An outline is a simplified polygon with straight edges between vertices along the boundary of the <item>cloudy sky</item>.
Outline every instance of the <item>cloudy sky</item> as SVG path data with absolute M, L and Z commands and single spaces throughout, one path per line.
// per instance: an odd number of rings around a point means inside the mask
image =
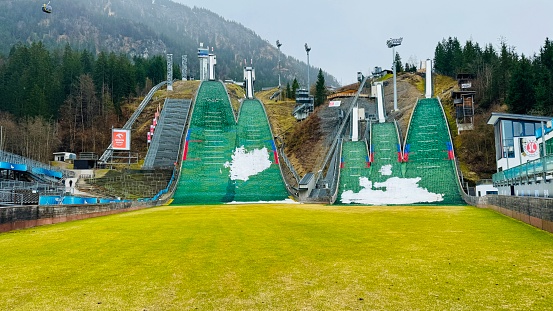
M 386 39 L 403 37 L 402 45 L 396 48 L 403 62 L 424 60 L 433 57 L 435 47 L 443 38 L 456 37 L 464 44 L 469 39 L 483 46 L 490 43 L 497 47 L 503 39 L 520 54 L 531 55 L 538 52 L 546 37 L 553 38 L 553 1 L 549 0 L 475 0 L 453 1 L 424 0 L 414 1 L 403 0 L 389 1 L 351 0 L 279 0 L 275 1 L 257 0 L 173 0 L 191 7 L 197 6 L 211 10 L 226 19 L 238 22 L 251 29 L 264 39 L 275 45 L 277 38 L 282 43 L 281 52 L 306 62 L 305 42 L 311 47 L 310 64 L 331 73 L 343 84 L 355 82 L 357 72 L 369 73 L 375 66 L 391 69 L 392 51 L 386 47 Z

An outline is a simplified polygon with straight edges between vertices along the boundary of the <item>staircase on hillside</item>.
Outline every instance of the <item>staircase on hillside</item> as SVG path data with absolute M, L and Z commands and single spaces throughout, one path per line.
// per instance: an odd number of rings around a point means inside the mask
M 180 151 L 185 126 L 188 116 L 191 104 L 191 100 L 179 99 L 166 99 L 156 129 L 143 165 L 143 169 L 168 168 L 173 167 L 175 162 L 177 162 Z

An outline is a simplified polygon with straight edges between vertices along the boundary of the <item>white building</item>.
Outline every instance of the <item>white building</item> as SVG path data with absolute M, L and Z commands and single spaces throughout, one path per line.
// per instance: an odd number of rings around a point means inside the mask
M 495 148 L 496 153 L 497 173 L 493 175 L 493 186 L 498 189 L 498 195 L 549 197 L 549 193 L 553 193 L 553 183 L 549 182 L 553 179 L 553 159 L 548 159 L 546 149 L 542 147 L 542 131 L 546 132 L 546 146 L 553 145 L 553 140 L 547 141 L 552 135 L 548 127 L 551 123 L 551 117 L 534 116 L 502 113 L 493 113 L 487 123 L 494 126 Z

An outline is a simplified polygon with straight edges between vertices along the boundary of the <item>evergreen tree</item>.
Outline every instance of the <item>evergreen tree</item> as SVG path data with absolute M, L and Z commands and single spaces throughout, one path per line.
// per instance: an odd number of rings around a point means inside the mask
M 553 42 L 546 38 L 544 45 L 540 50 L 540 54 L 535 61 L 535 67 L 534 74 L 536 82 L 536 104 L 540 111 L 545 114 L 550 115 L 553 113 Z
M 83 50 L 80 57 L 82 70 L 84 74 L 92 74 L 94 70 L 94 57 L 87 49 Z
M 292 85 L 292 98 L 296 99 L 295 98 L 296 94 L 297 91 L 300 87 L 298 82 L 296 78 L 294 78 Z
M 107 85 L 107 72 L 108 68 L 107 57 L 106 53 L 102 51 L 99 54 L 94 68 L 93 75 L 93 79 L 96 89 L 99 94 L 105 94 Z
M 396 73 L 403 72 L 403 66 L 401 62 L 401 58 L 398 52 L 397 51 L 395 55 L 394 64 L 396 69 Z
M 505 101 L 511 113 L 520 114 L 524 114 L 531 110 L 535 102 L 535 96 L 532 75 L 532 69 L 530 60 L 523 55 L 522 55 L 521 59 L 514 67 L 513 74 L 508 86 L 508 94 Z
M 285 93 L 285 97 L 289 99 L 290 99 L 294 98 L 292 97 L 292 93 L 291 89 L 290 84 L 291 83 L 287 82 Z
M 448 61 L 446 56 L 445 47 L 443 43 L 444 41 L 440 42 L 439 41 L 435 49 L 434 60 L 434 69 L 437 73 L 444 74 L 444 73 L 447 69 L 447 63 Z
M 147 71 L 147 76 L 152 80 L 154 84 L 157 84 L 165 80 L 166 80 L 166 63 L 165 59 L 160 56 L 154 56 L 153 58 L 149 60 L 149 64 L 146 73 Z
M 319 70 L 315 87 L 314 106 L 317 107 L 323 104 L 326 99 L 327 94 L 326 93 L 325 79 L 321 68 Z
M 473 44 L 471 40 L 468 40 L 462 50 L 462 55 L 463 59 L 462 64 L 462 71 L 470 73 L 476 73 L 478 68 L 477 67 L 477 63 L 482 53 L 478 44 L 477 43 Z
M 499 57 L 499 63 L 494 74 L 497 80 L 497 85 L 499 100 L 506 99 L 507 93 L 507 89 L 510 85 L 510 78 L 511 72 L 516 63 L 518 59 L 518 55 L 514 51 L 512 48 L 508 47 L 505 41 L 502 41 L 501 46 Z M 524 60 L 529 63 L 528 59 Z
M 61 83 L 63 92 L 66 96 L 70 94 L 72 86 L 73 81 L 77 79 L 82 73 L 81 56 L 80 58 L 79 52 L 74 52 L 68 43 L 65 47 L 64 52 L 62 57 L 61 74 Z

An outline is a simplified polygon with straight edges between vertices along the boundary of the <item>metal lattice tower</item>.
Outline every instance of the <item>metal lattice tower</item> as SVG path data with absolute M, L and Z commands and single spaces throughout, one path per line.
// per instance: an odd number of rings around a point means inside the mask
M 181 72 L 183 82 L 185 80 L 187 80 L 187 70 L 188 72 L 187 65 L 187 55 L 182 55 Z
M 167 89 L 168 91 L 172 91 L 173 89 L 173 54 L 167 54 Z

